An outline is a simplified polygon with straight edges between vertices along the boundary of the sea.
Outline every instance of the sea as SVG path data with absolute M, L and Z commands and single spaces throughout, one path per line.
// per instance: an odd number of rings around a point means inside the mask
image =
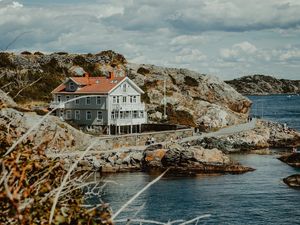
M 131 218 L 164 222 L 179 220 L 190 220 L 199 216 L 208 214 L 211 216 L 190 224 L 235 224 L 239 225 L 246 224 L 285 224 L 300 224 L 300 190 L 289 188 L 281 179 L 296 173 L 300 173 L 300 169 L 293 168 L 278 160 L 279 152 L 271 155 L 239 154 L 229 156 L 234 160 L 256 169 L 254 172 L 250 172 L 240 175 L 213 175 L 190 177 L 164 177 L 150 187 L 137 198 L 118 216 L 116 220 Z M 253 102 L 251 115 L 257 117 L 283 123 L 300 131 L 300 96 L 294 95 L 271 95 L 267 96 L 248 96 Z M 157 176 L 139 172 L 140 173 L 123 173 L 110 175 L 103 179 L 109 181 L 104 189 L 101 197 L 104 202 L 108 202 L 114 213 L 119 209 L 140 190 Z M 126 224 L 122 222 L 116 224 Z

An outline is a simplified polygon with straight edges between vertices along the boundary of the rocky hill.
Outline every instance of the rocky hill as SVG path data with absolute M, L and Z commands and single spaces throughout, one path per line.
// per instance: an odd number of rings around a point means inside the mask
M 201 127 L 213 129 L 246 121 L 251 103 L 251 101 L 237 92 L 229 85 L 225 83 L 216 77 L 199 73 L 185 69 L 164 68 L 152 65 L 140 65 L 128 63 L 126 59 L 121 55 L 112 51 L 105 51 L 97 54 L 70 54 L 63 52 L 49 54 L 24 52 L 20 54 L 8 53 L 0 53 L 0 85 L 1 89 L 10 95 L 19 104 L 28 104 L 32 101 L 37 104 L 47 104 L 52 98 L 50 92 L 67 77 L 72 75 L 72 67 L 78 66 L 93 76 L 105 75 L 108 71 L 113 69 L 116 73 L 125 74 L 135 81 L 145 92 L 143 96 L 143 100 L 146 104 L 150 121 L 159 122 L 165 121 L 163 117 L 163 100 L 164 80 L 166 80 L 167 122 Z
M 274 77 L 270 76 L 262 75 L 253 75 L 249 76 L 245 76 L 237 79 L 226 81 L 225 82 L 230 85 L 241 94 L 250 95 L 257 95 L 278 94 L 296 94 L 300 93 L 300 80 L 296 80 L 278 79 Z

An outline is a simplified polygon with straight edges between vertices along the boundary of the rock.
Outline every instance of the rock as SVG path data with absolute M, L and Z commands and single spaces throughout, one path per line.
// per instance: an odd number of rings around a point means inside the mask
M 170 167 L 170 173 L 179 174 L 186 174 L 209 173 L 241 173 L 246 172 L 254 170 L 249 167 L 245 167 L 237 163 L 231 162 L 227 156 L 221 151 L 217 149 L 205 149 L 199 146 L 189 147 L 191 148 L 185 148 L 178 144 L 171 144 L 165 149 L 161 149 L 149 150 L 144 153 L 144 159 L 142 162 L 142 166 L 144 170 L 149 171 L 158 170 L 162 171 Z
M 13 107 L 11 108 L 17 107 L 17 105 L 13 99 L 7 95 L 4 91 L 0 90 L 0 109 L 2 108 L 9 107 Z
M 33 131 L 24 141 L 30 141 L 35 146 L 45 146 L 49 149 L 62 151 L 63 150 L 74 150 L 83 149 L 90 144 L 90 140 L 92 139 L 92 136 L 85 134 L 69 125 L 61 121 L 58 117 L 52 116 L 48 116 L 41 124 L 38 128 Z M 21 112 L 11 108 L 2 108 L 0 111 L 0 127 L 2 132 L 0 136 L 2 143 L 2 148 L 4 148 L 12 145 L 12 143 L 22 135 L 39 121 L 43 118 L 35 113 L 29 112 Z
M 145 150 L 142 162 L 142 168 L 145 170 L 153 169 L 155 168 L 159 168 L 159 169 L 163 167 L 161 161 L 165 154 L 167 150 L 165 149 L 157 149 L 153 150 Z
M 278 159 L 283 162 L 293 167 L 300 168 L 300 153 L 293 153 L 285 155 L 279 157 Z
M 283 179 L 284 183 L 291 187 L 296 188 L 300 188 L 300 174 L 296 174 L 292 175 Z
M 239 94 L 231 87 L 219 79 L 213 76 L 201 74 L 196 72 L 185 69 L 179 69 L 165 68 L 152 65 L 147 65 L 143 64 L 142 68 L 147 70 L 147 73 L 140 74 L 138 71 L 141 66 L 129 63 L 127 66 L 130 72 L 128 76 L 136 82 L 146 93 L 141 97 L 146 101 L 149 114 L 149 118 L 153 121 L 157 122 L 165 120 L 161 116 L 163 112 L 163 93 L 164 79 L 166 79 L 167 120 L 171 123 L 194 126 L 198 126 L 204 129 L 218 128 L 246 121 L 251 104 L 250 100 Z M 159 111 L 161 114 L 157 114 Z
M 286 93 L 293 94 L 300 93 L 300 80 L 296 80 L 278 79 L 274 77 L 270 76 L 262 75 L 254 75 L 250 76 L 246 76 L 236 79 L 228 81 L 224 81 L 230 85 L 236 90 L 240 93 L 246 95 L 260 95 L 277 94 L 281 94 Z
M 286 128 L 281 124 L 274 122 L 258 120 L 254 129 L 227 135 L 218 136 L 212 137 L 207 137 L 201 138 L 195 141 L 191 142 L 192 145 L 199 145 L 205 148 L 211 149 L 216 148 L 226 153 L 231 152 L 253 151 L 257 150 L 268 149 L 269 147 L 276 148 L 283 148 L 295 146 L 300 146 L 300 133 L 295 130 L 288 128 Z
M 130 153 L 131 160 L 132 159 L 135 161 L 140 162 L 143 158 L 143 153 L 139 151 L 134 152 Z

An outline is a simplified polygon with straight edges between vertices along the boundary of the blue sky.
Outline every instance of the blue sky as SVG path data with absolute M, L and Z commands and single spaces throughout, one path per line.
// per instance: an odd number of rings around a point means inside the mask
M 164 66 L 188 68 L 203 73 L 216 75 L 225 80 L 249 74 L 266 74 L 281 78 L 300 79 L 300 0 L 294 0 L 190 0 L 88 0 L 84 1 L 58 0 L 51 1 L 35 0 L 21 0 L 23 1 L 0 0 L 0 48 L 5 48 L 10 41 L 23 32 L 27 32 L 18 39 L 8 50 L 18 52 L 25 50 L 50 52 L 63 51 L 78 53 L 94 53 L 104 50 L 111 49 L 122 54 L 131 62 L 152 64 Z

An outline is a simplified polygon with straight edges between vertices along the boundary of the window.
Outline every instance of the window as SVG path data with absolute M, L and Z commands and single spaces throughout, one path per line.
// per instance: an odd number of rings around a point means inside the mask
M 97 95 L 96 104 L 100 105 L 101 103 L 101 98 L 102 97 L 98 96 Z
M 138 111 L 133 111 L 133 118 L 138 118 Z
M 76 90 L 75 89 L 75 84 L 72 82 L 70 82 L 69 85 L 69 89 L 72 91 Z
M 68 95 L 65 96 L 67 102 L 68 101 L 70 100 L 70 96 Z
M 125 118 L 130 118 L 130 113 L 131 112 L 127 111 L 125 113 Z
M 115 112 L 113 110 L 111 113 L 111 118 L 114 119 L 115 119 Z
M 60 102 L 61 102 L 61 96 L 59 94 L 57 97 L 57 101 Z
M 91 112 L 89 111 L 87 111 L 86 114 L 86 120 L 91 120 L 92 118 Z
M 130 103 L 134 102 L 133 101 L 133 96 L 130 96 Z
M 140 118 L 144 118 L 144 111 L 140 111 Z
M 97 111 L 97 120 L 102 120 L 103 118 L 103 116 L 102 111 Z
M 116 103 L 116 96 L 113 96 L 113 103 Z
M 123 92 L 126 92 L 127 91 L 127 87 L 126 83 L 124 84 L 123 85 Z
M 78 99 L 76 101 L 75 99 L 75 104 L 78 105 L 80 100 Z M 80 97 L 77 95 L 74 97 L 76 98 Z
M 75 112 L 75 120 L 80 120 L 80 112 L 81 111 L 77 110 Z
M 126 103 L 127 99 L 127 97 L 125 96 L 123 96 L 123 103 Z
M 116 103 L 120 103 L 120 96 L 117 96 L 116 101 Z
M 119 117 L 119 111 L 116 111 L 115 114 L 115 118 L 118 119 Z
M 86 97 L 86 104 L 89 105 L 91 104 L 91 100 L 90 97 Z
M 136 103 L 137 98 L 136 97 L 138 96 L 133 96 L 133 103 Z
M 122 110 L 120 113 L 120 118 L 123 119 L 124 117 L 124 112 Z
M 66 119 L 69 120 L 71 119 L 71 110 L 67 110 L 66 113 Z

